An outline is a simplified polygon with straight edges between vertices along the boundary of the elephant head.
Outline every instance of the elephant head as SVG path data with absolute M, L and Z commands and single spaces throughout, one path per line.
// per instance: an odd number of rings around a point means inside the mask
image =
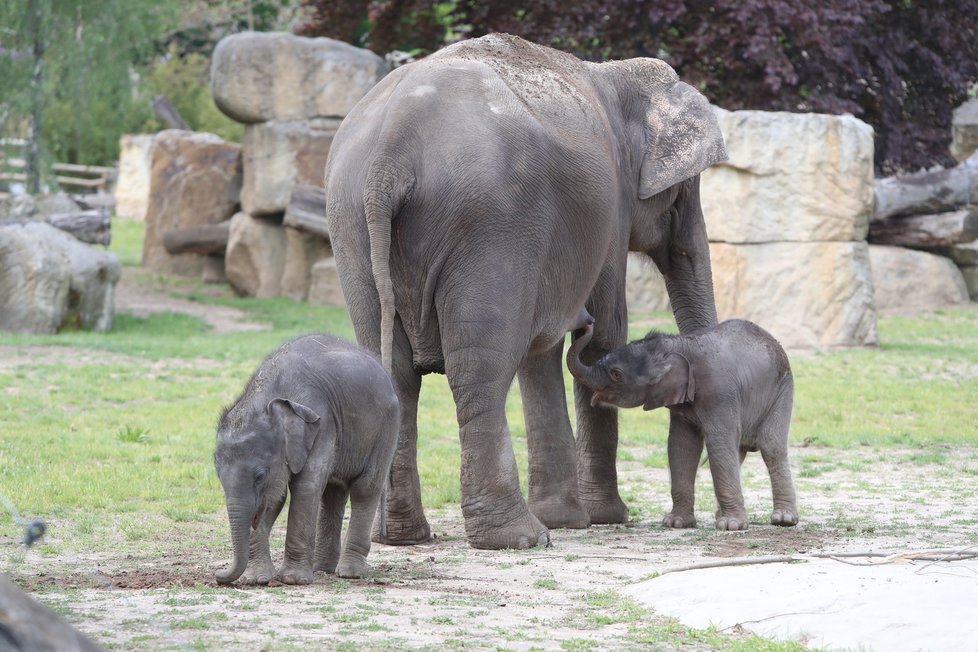
M 250 528 L 257 527 L 267 506 L 274 498 L 284 496 L 291 476 L 301 471 L 315 440 L 319 415 L 304 405 L 279 397 L 259 408 L 243 397 L 222 415 L 218 427 L 217 445 L 214 456 L 215 466 L 225 493 L 234 557 L 231 567 L 216 574 L 219 583 L 232 583 L 240 577 L 248 565 Z
M 573 376 L 593 391 L 591 405 L 604 404 L 627 408 L 642 406 L 646 410 L 692 402 L 695 396 L 695 379 L 688 359 L 680 353 L 657 346 L 659 340 L 668 337 L 657 333 L 650 334 L 645 340 L 628 344 L 609 353 L 589 367 L 580 361 L 580 353 L 591 339 L 593 327 L 588 325 L 574 341 L 567 353 L 567 365 Z

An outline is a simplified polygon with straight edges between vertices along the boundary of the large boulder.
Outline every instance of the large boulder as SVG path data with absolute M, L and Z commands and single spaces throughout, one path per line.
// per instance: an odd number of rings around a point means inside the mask
M 865 242 L 779 242 L 758 244 L 711 243 L 712 272 L 719 319 L 742 318 L 756 322 L 771 332 L 786 347 L 819 347 L 875 345 L 878 341 L 868 246 Z
M 626 303 L 630 312 L 635 312 L 665 310 L 669 309 L 670 303 L 664 279 L 649 257 L 643 254 L 632 252 L 628 254 L 626 276 Z
M 701 197 L 710 240 L 732 243 L 839 241 L 865 240 L 874 202 L 873 129 L 867 124 L 850 116 L 752 111 L 732 112 L 716 109 L 730 159 L 704 171 L 701 180 Z
M 308 296 L 312 279 L 311 270 L 316 263 L 333 255 L 328 240 L 319 236 L 289 227 L 283 227 L 286 234 L 286 254 L 281 277 L 281 295 L 290 297 L 296 300 L 305 300 Z
M 236 121 L 248 124 L 273 120 L 297 120 L 322 117 L 345 117 L 352 108 L 389 70 L 384 59 L 371 52 L 340 41 L 327 38 L 308 38 L 282 32 L 268 33 L 244 32 L 226 37 L 217 44 L 212 57 L 211 88 L 215 103 L 224 113 Z
M 963 161 L 978 150 L 978 98 L 972 98 L 955 109 L 952 115 L 952 140 L 950 151 L 953 157 L 958 161 Z
M 155 134 L 122 135 L 120 139 L 119 170 L 115 191 L 115 215 L 141 220 L 145 219 L 149 207 L 150 187 L 151 155 Z
M 342 290 L 335 258 L 331 256 L 320 260 L 313 265 L 310 271 L 310 286 L 308 296 L 308 303 L 315 305 L 338 306 L 345 306 L 345 299 Z
M 22 225 L 0 226 L 0 326 L 1 330 L 51 334 L 66 326 L 73 326 L 99 331 L 111 330 L 114 314 L 114 288 L 120 277 L 120 265 L 116 255 L 83 243 L 72 236 L 45 223 L 30 222 Z
M 881 310 L 918 311 L 965 303 L 969 302 L 969 292 L 961 272 L 951 260 L 939 255 L 898 247 L 878 245 L 869 245 L 877 309 Z
M 286 211 L 294 187 L 298 184 L 309 186 L 322 187 L 326 160 L 332 141 L 339 123 L 339 119 L 313 119 L 315 120 L 273 121 L 246 126 L 243 150 L 243 184 L 241 196 L 242 210 L 253 215 L 269 215 Z
M 147 212 L 143 254 L 143 265 L 154 271 L 189 276 L 200 276 L 205 265 L 200 256 L 193 254 L 170 255 L 163 246 L 163 235 L 173 229 L 195 227 L 224 221 L 233 215 L 239 201 L 241 182 L 241 149 L 239 145 L 226 142 L 217 135 L 166 129 L 158 134 L 152 148 L 150 178 L 150 194 Z

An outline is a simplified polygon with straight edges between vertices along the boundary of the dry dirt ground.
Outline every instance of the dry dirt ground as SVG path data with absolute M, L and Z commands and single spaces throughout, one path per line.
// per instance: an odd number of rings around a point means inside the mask
M 978 544 L 978 451 L 946 448 L 932 451 L 899 448 L 839 450 L 797 446 L 791 450 L 802 523 L 787 530 L 766 525 L 770 504 L 769 482 L 759 455 L 749 455 L 742 471 L 751 526 L 747 532 L 714 531 L 709 470 L 701 469 L 698 484 L 698 528 L 676 532 L 657 525 L 669 502 L 668 472 L 630 461 L 619 462 L 621 492 L 634 512 L 632 523 L 552 532 L 552 548 L 523 551 L 484 551 L 468 548 L 457 504 L 427 514 L 437 538 L 428 544 L 408 547 L 375 546 L 371 552 L 372 577 L 354 582 L 320 574 L 312 586 L 222 587 L 214 582 L 214 571 L 227 563 L 227 547 L 204 543 L 226 539 L 226 521 L 221 513 L 205 515 L 202 521 L 174 524 L 165 539 L 133 547 L 108 523 L 105 546 L 99 551 L 49 554 L 35 548 L 24 550 L 14 539 L 0 540 L 0 559 L 14 559 L 9 575 L 103 646 L 137 650 L 192 649 L 237 650 L 386 649 L 715 649 L 717 635 L 687 628 L 622 596 L 624 587 L 676 566 L 738 557 L 855 551 L 900 552 L 933 548 L 962 548 Z M 55 533 L 72 531 L 71 523 L 54 523 L 48 541 L 54 551 L 70 548 Z M 273 554 L 281 558 L 285 518 L 273 533 Z M 749 635 L 735 624 L 722 633 L 739 641 Z M 657 451 L 631 451 L 634 461 Z M 122 310 L 137 311 L 136 300 L 127 305 L 123 294 Z M 241 315 L 229 315 L 230 328 Z

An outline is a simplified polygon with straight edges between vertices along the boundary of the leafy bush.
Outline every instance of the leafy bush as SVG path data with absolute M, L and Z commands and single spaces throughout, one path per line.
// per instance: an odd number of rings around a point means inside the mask
M 521 0 L 460 0 L 433 4 L 419 0 L 357 1 L 345 3 L 311 0 L 304 3 L 309 19 L 297 28 L 298 33 L 337 37 L 382 52 L 398 49 L 419 53 L 430 52 L 463 35 L 476 37 L 494 31 L 511 33 L 594 60 L 648 56 L 662 57 L 715 103 L 726 108 L 851 113 L 876 128 L 876 168 L 882 174 L 952 162 L 948 154 L 951 110 L 965 99 L 970 84 L 978 83 L 978 11 L 974 0 L 827 0 L 809 4 L 784 0 L 540 0 L 531 4 Z

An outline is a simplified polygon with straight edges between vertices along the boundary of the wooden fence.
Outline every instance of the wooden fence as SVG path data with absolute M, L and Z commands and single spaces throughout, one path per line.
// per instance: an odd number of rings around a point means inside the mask
M 63 163 L 54 163 L 50 168 L 55 174 L 55 180 L 63 189 L 78 192 L 109 192 L 117 174 L 116 167 L 82 165 Z M 13 182 L 27 183 L 26 158 L 8 156 L 8 151 L 25 150 L 27 143 L 25 139 L 0 139 L 0 196 L 5 196 L 3 186 Z

